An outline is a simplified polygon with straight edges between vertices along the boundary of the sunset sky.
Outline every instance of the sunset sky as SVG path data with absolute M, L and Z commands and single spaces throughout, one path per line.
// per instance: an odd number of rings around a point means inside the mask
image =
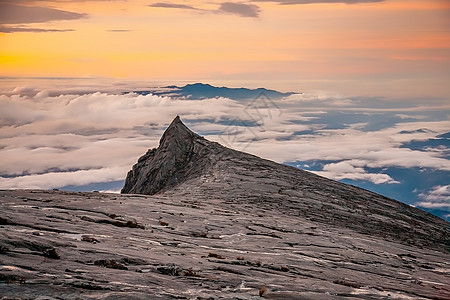
M 150 148 L 155 147 L 171 120 L 177 115 L 195 132 L 227 146 L 368 189 L 429 211 L 450 221 L 450 0 L 255 0 L 251 1 L 115 0 L 0 0 L 0 188 L 21 188 L 120 191 L 127 173 L 138 158 Z M 196 97 L 173 97 L 184 85 L 198 82 L 218 86 L 274 89 L 283 92 L 298 92 L 279 99 L 237 98 L 211 93 L 212 86 L 201 84 Z
M 304 88 L 336 88 L 347 94 L 381 94 L 380 89 L 394 96 L 441 96 L 449 94 L 450 62 L 450 0 L 295 0 L 217 1 L 85 0 L 81 1 L 61 0 L 0 0 L 0 77 L 72 77 L 95 78 L 99 77 L 156 81 L 207 81 L 211 83 L 223 83 L 234 81 L 243 85 L 259 85 L 286 90 L 300 90 Z

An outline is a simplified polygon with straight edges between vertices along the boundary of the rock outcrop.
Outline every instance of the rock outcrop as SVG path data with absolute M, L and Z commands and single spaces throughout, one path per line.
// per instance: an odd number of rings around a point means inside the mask
M 432 246 L 450 251 L 450 234 L 448 228 L 448 223 L 426 212 L 369 191 L 322 177 L 296 168 L 280 164 L 249 154 L 227 148 L 215 142 L 209 141 L 188 129 L 177 116 L 168 127 L 162 137 L 158 148 L 150 150 L 140 158 L 128 174 L 122 193 L 146 194 L 151 195 L 164 192 L 170 194 L 208 195 L 234 202 L 238 205 L 256 204 L 269 210 L 277 209 L 285 212 L 286 216 L 299 216 L 319 222 L 352 229 L 357 231 L 423 247 Z
M 121 193 L 131 193 L 152 195 L 180 184 L 191 178 L 200 176 L 205 169 L 205 165 L 208 165 L 208 159 L 207 155 L 213 143 L 210 142 L 191 131 L 183 124 L 178 115 L 165 131 L 160 141 L 159 147 L 155 149 L 150 149 L 146 154 L 141 157 L 128 174 L 123 188 Z
M 177 117 L 164 133 L 159 146 L 140 158 L 129 174 L 122 194 L 88 193 L 30 190 L 0 191 L 0 299 L 262 299 L 450 299 L 450 252 L 449 223 L 430 214 L 365 190 L 331 180 L 297 169 L 224 147 L 201 137 L 189 130 Z

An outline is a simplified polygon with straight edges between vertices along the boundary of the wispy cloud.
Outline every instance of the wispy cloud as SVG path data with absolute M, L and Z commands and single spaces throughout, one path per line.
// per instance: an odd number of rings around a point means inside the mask
M 47 7 L 35 6 L 26 6 L 13 4 L 5 2 L 0 2 L 0 24 L 21 24 L 40 23 L 44 23 L 52 21 L 63 20 L 73 20 L 87 17 L 87 15 L 82 13 L 78 13 L 62 10 Z
M 150 7 L 163 8 L 167 8 L 182 9 L 195 10 L 199 10 L 199 9 L 193 6 L 183 4 L 173 3 L 161 2 L 157 2 L 159 3 L 154 3 L 149 5 Z
M 36 6 L 32 6 L 35 1 L 0 1 L 0 33 L 37 33 L 60 32 L 69 32 L 74 30 L 72 29 L 64 29 L 44 28 L 33 26 L 29 26 L 29 24 L 41 24 L 54 21 L 73 20 L 84 18 L 88 16 L 87 14 L 67 11 L 48 7 Z M 17 5 L 19 4 L 29 4 L 27 5 Z
M 199 8 L 195 6 L 177 3 L 163 2 L 159 2 L 148 5 L 150 6 L 148 7 L 161 8 L 181 9 L 195 11 L 199 11 L 207 13 L 222 13 L 236 15 L 242 17 L 258 18 L 261 11 L 257 5 L 253 4 L 238 2 L 225 2 L 221 3 L 217 9 L 210 10 L 204 9 Z
M 220 6 L 218 10 L 220 12 L 228 13 L 237 15 L 243 17 L 250 17 L 255 18 L 259 17 L 260 9 L 257 5 L 252 4 L 240 3 L 229 2 L 225 2 L 220 5 Z
M 126 29 L 111 29 L 106 31 L 111 32 L 115 32 L 119 33 L 130 32 L 134 30 Z
M 0 26 L 0 32 L 5 33 L 27 32 L 41 33 L 46 32 L 69 32 L 74 30 L 72 29 L 49 29 L 37 28 L 21 26 L 17 27 L 4 26 Z
M 347 179 L 369 181 L 376 184 L 387 183 L 400 183 L 389 176 L 390 175 L 379 173 L 369 173 L 362 167 L 355 167 L 352 163 L 352 161 L 340 161 L 342 162 L 326 164 L 323 168 L 323 171 L 313 172 L 319 175 L 337 180 Z M 358 163 L 361 164 L 361 162 Z
M 44 0 L 0 0 L 0 5 L 4 3 L 6 4 L 11 3 L 23 5 L 32 5 L 38 3 L 46 3 L 50 2 L 55 3 L 66 3 L 93 2 L 125 2 L 129 0 L 50 0 L 52 1 Z
M 421 193 L 419 196 L 425 201 L 418 202 L 414 205 L 430 209 L 435 208 L 446 209 L 450 212 L 450 185 L 445 185 L 443 186 L 436 186 L 426 193 Z
M 56 187 L 60 187 L 68 185 L 76 185 L 74 186 L 86 185 L 94 182 L 108 182 L 122 180 L 127 171 L 127 167 L 121 167 L 104 168 L 89 170 L 79 170 L 70 172 L 50 172 L 43 174 L 38 174 L 28 175 L 12 178 L 0 178 L 0 186 L 7 186 L 10 188 L 18 189 L 23 188 L 30 189 L 34 188 L 39 189 L 50 189 Z
M 369 3 L 374 3 L 383 2 L 386 0 L 254 0 L 251 2 L 272 2 L 277 3 L 283 5 L 288 5 L 309 4 L 327 4 L 325 3 L 331 4 L 335 3 L 335 4 L 339 3 L 344 4 L 348 4 Z

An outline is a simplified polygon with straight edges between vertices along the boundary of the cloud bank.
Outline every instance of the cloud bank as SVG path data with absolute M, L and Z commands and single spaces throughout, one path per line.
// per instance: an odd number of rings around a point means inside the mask
M 68 185 L 80 185 L 124 179 L 128 170 L 147 149 L 157 146 L 161 134 L 175 116 L 179 115 L 186 124 L 201 135 L 230 147 L 280 162 L 326 161 L 321 169 L 314 172 L 330 178 L 368 181 L 375 184 L 398 183 L 396 178 L 384 172 L 383 168 L 395 167 L 408 168 L 428 168 L 450 172 L 450 164 L 445 151 L 433 151 L 445 146 L 416 148 L 404 146 L 413 141 L 426 141 L 448 132 L 450 125 L 447 117 L 436 119 L 434 108 L 429 118 L 426 109 L 420 110 L 416 104 L 393 109 L 385 99 L 387 109 L 373 108 L 373 101 L 363 101 L 320 92 L 294 95 L 276 102 L 262 98 L 257 101 L 237 101 L 223 98 L 198 100 L 178 100 L 154 95 L 120 94 L 113 92 L 87 92 L 83 94 L 75 94 L 67 91 L 45 90 L 29 86 L 15 88 L 0 95 L 0 188 L 56 188 Z M 437 201 L 439 195 L 445 195 L 447 188 L 437 188 L 422 198 L 424 202 Z

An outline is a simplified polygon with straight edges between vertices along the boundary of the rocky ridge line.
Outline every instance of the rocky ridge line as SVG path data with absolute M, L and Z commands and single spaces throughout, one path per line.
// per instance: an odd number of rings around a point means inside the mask
M 426 248 L 440 249 L 446 252 L 450 252 L 450 233 L 448 222 L 421 210 L 400 202 L 360 188 L 325 178 L 293 167 L 280 164 L 249 154 L 227 148 L 215 142 L 209 141 L 188 129 L 177 116 L 168 127 L 162 137 L 158 148 L 149 150 L 145 155 L 141 157 L 128 174 L 122 193 L 143 194 L 151 195 L 159 193 L 174 195 L 185 194 L 199 198 L 207 195 L 243 206 L 256 204 L 268 210 L 281 210 L 288 216 L 300 216 L 320 223 L 352 229 L 356 231 Z

